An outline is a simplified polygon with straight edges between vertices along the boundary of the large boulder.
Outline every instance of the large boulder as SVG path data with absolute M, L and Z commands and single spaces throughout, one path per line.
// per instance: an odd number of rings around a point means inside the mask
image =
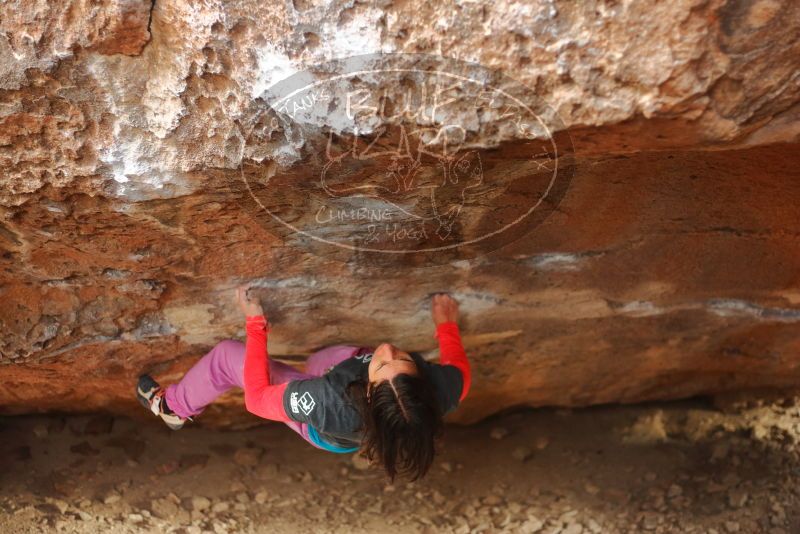
M 269 346 L 273 357 L 301 366 L 303 357 L 324 344 L 389 342 L 436 357 L 427 297 L 448 290 L 461 302 L 463 338 L 474 368 L 473 391 L 453 419 L 467 423 L 516 404 L 572 406 L 676 398 L 754 388 L 800 386 L 800 217 L 800 39 L 800 4 L 789 0 L 492 3 L 356 2 L 178 2 L 109 0 L 103 2 L 19 3 L 0 8 L 0 296 L 0 411 L 7 413 L 102 410 L 138 414 L 132 392 L 137 374 L 147 370 L 169 383 L 219 340 L 243 337 L 243 321 L 233 302 L 233 288 L 248 281 L 258 288 L 273 325 Z M 376 113 L 360 122 L 331 80 L 346 70 L 346 89 L 366 87 L 396 109 L 427 91 L 439 71 L 460 81 L 453 98 L 398 121 Z M 376 247 L 365 246 L 387 208 L 421 221 L 423 236 L 390 232 Z M 235 392 L 210 409 L 207 422 L 250 422 Z M 277 113 L 274 102 L 299 86 L 314 103 L 316 112 Z M 441 137 L 442 124 L 458 126 L 457 150 L 450 153 Z M 366 158 L 354 146 L 402 147 Z M 413 73 L 405 77 L 376 70 L 383 60 Z M 322 79 L 335 94 L 309 92 L 309 81 Z M 410 126 L 426 133 L 409 142 Z M 363 54 L 356 62 L 337 60 Z

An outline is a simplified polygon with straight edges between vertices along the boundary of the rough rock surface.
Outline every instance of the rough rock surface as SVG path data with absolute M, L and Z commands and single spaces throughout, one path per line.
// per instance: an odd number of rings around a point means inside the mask
M 0 7 L 0 163 L 0 295 L 0 405 L 5 412 L 102 409 L 131 413 L 133 379 L 147 369 L 169 381 L 218 340 L 243 335 L 231 288 L 248 280 L 260 287 L 274 327 L 269 346 L 274 356 L 295 363 L 316 347 L 338 342 L 376 343 L 387 339 L 404 348 L 425 351 L 435 348 L 425 297 L 449 289 L 462 303 L 465 342 L 474 362 L 474 390 L 455 419 L 472 421 L 511 405 L 579 405 L 680 397 L 738 389 L 800 386 L 799 176 L 800 150 L 800 5 L 792 0 L 538 3 L 335 2 L 108 2 L 16 2 Z M 286 76 L 328 60 L 367 52 L 436 54 L 476 62 L 526 85 L 560 117 L 554 133 L 571 139 L 574 173 L 561 201 L 538 226 L 492 253 L 423 264 L 403 256 L 388 260 L 303 247 L 271 226 L 239 187 L 244 167 L 265 170 L 287 183 L 304 183 L 320 132 L 309 126 L 248 137 L 259 95 Z M 532 164 L 519 154 L 530 139 L 504 128 L 501 110 L 482 108 L 469 138 L 489 169 L 520 174 Z M 271 200 L 288 210 L 305 204 L 307 190 L 283 189 Z M 235 396 L 213 410 L 224 423 L 242 416 Z

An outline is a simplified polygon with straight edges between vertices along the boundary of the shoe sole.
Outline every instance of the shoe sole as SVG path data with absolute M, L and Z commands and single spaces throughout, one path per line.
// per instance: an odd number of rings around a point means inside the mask
M 185 425 L 182 423 L 179 425 L 174 425 L 168 422 L 162 418 L 167 427 L 174 431 L 179 430 Z

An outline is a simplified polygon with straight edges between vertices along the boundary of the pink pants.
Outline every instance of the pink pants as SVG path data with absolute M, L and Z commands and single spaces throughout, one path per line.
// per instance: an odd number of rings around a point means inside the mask
M 243 371 L 245 355 L 245 344 L 235 340 L 224 340 L 217 344 L 190 369 L 178 383 L 167 387 L 165 396 L 168 407 L 176 414 L 181 417 L 195 416 L 222 394 L 234 387 L 243 388 Z M 305 367 L 306 371 L 302 372 L 286 364 L 270 359 L 269 365 L 271 384 L 279 384 L 296 380 L 320 377 L 332 367 L 344 360 L 355 355 L 360 347 L 341 345 L 324 348 L 308 357 Z M 285 424 L 317 448 L 320 448 L 309 438 L 307 424 L 292 421 Z

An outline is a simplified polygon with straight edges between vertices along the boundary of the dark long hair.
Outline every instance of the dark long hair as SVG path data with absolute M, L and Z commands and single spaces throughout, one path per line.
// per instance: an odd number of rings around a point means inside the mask
M 435 454 L 436 443 L 443 433 L 442 417 L 430 382 L 422 375 L 420 370 L 418 375 L 398 374 L 390 380 L 385 380 L 374 386 L 369 382 L 357 381 L 348 384 L 348 395 L 360 413 L 363 424 L 362 429 L 363 435 L 359 453 L 370 462 L 381 464 L 392 482 L 397 475 L 408 476 L 412 481 L 423 477 L 432 465 Z

